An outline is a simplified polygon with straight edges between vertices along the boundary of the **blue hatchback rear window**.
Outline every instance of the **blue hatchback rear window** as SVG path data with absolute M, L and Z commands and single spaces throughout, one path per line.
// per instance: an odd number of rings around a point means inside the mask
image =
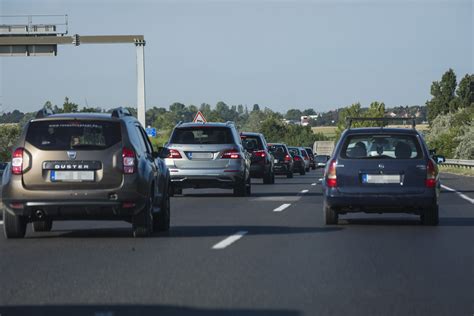
M 418 140 L 416 136 L 408 135 L 364 135 L 358 134 L 348 136 L 345 141 L 342 148 L 341 153 L 341 158 L 354 159 L 418 159 L 424 157 Z

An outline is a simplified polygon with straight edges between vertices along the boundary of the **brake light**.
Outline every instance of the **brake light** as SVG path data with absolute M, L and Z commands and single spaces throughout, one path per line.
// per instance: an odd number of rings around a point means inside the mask
M 425 182 L 425 186 L 428 188 L 435 188 L 437 183 L 438 170 L 436 165 L 431 158 L 428 160 L 427 169 L 427 174 Z
M 266 156 L 266 152 L 263 150 L 259 151 L 254 152 L 254 154 L 256 157 L 265 158 Z
M 221 158 L 224 159 L 241 159 L 241 156 L 238 150 L 234 149 L 229 149 L 224 152 Z
M 12 173 L 16 175 L 19 175 L 23 174 L 23 163 L 24 149 L 22 148 L 18 148 L 13 152 L 12 159 Z
M 133 174 L 135 171 L 135 152 L 132 150 L 127 148 L 123 148 L 122 152 L 123 166 L 123 170 L 124 174 Z
M 329 163 L 329 166 L 327 170 L 326 179 L 326 183 L 328 187 L 337 187 L 337 183 L 336 166 L 336 162 L 337 161 L 333 160 Z
M 286 162 L 291 162 L 292 160 L 291 156 L 288 154 L 286 154 L 284 160 Z
M 177 159 L 181 159 L 182 157 L 179 151 L 174 149 L 169 149 L 169 152 L 167 158 Z
M 301 157 L 297 156 L 295 156 L 293 157 L 294 161 L 301 161 L 302 160 Z

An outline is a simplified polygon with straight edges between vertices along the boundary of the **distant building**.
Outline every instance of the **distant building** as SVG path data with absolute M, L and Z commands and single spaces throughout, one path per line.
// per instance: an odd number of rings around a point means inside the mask
M 300 124 L 303 126 L 308 126 L 310 122 L 311 119 L 316 120 L 320 115 L 321 114 L 317 114 L 315 115 L 301 116 L 300 120 Z

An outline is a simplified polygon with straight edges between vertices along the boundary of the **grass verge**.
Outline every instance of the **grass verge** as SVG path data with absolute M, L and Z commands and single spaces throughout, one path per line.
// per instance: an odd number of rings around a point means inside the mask
M 467 168 L 455 167 L 439 165 L 439 171 L 442 172 L 450 173 L 459 175 L 468 176 L 474 177 L 474 168 Z

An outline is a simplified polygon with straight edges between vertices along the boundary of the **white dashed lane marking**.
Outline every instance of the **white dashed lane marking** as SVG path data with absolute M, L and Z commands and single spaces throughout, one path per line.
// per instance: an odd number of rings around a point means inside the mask
M 212 249 L 216 249 L 218 250 L 223 249 L 227 247 L 241 238 L 249 232 L 246 231 L 240 231 L 230 236 L 216 244 L 212 247 Z
M 444 185 L 441 185 L 442 188 L 448 191 L 454 192 L 459 196 L 465 200 L 471 203 L 472 204 L 474 204 L 474 199 L 469 197 L 466 195 L 451 188 Z
M 306 189 L 304 190 L 303 190 L 299 193 L 301 194 L 305 194 L 309 192 L 310 191 Z
M 311 186 L 316 186 L 318 184 L 316 183 L 312 183 Z
M 3 225 L 3 221 L 0 221 L 0 225 Z
M 276 212 L 280 212 L 289 207 L 290 206 L 292 205 L 290 204 L 283 204 L 277 208 L 276 208 L 272 211 Z

